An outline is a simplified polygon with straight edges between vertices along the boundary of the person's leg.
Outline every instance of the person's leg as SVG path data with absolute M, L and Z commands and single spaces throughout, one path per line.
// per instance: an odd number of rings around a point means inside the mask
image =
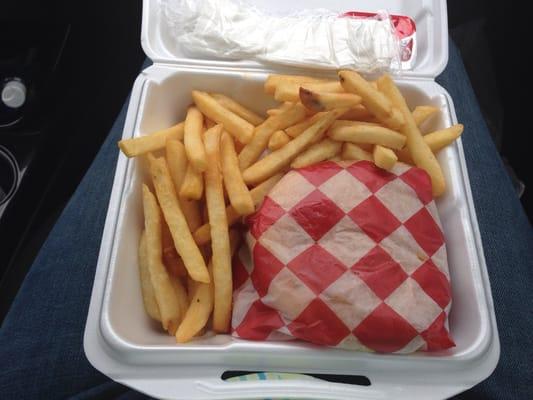
M 499 363 L 493 376 L 457 398 L 502 399 L 524 399 L 530 397 L 533 384 L 533 337 L 530 333 L 532 328 L 531 311 L 533 304 L 533 292 L 530 287 L 533 282 L 533 237 L 532 228 L 526 216 L 493 142 L 481 113 L 457 48 L 451 43 L 450 48 L 450 61 L 446 69 L 437 81 L 449 91 L 454 102 L 458 119 L 465 127 L 462 139 L 490 280 L 495 307 L 501 346 L 501 354 Z
M 112 383 L 103 375 L 97 372 L 86 360 L 83 349 L 83 334 L 103 228 L 108 205 L 118 152 L 116 143 L 121 135 L 125 117 L 126 104 L 96 158 L 41 249 L 13 303 L 0 329 L 0 399 L 34 399 L 45 398 L 58 399 L 81 393 L 84 397 L 101 398 L 105 395 L 117 395 L 125 390 L 122 386 Z M 82 394 L 87 391 L 87 397 Z

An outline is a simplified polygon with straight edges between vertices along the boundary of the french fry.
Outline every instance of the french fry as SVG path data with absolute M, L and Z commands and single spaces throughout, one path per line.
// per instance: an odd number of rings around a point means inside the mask
M 195 107 L 190 107 L 187 112 L 184 128 L 184 143 L 186 154 L 190 164 L 199 172 L 203 172 L 207 167 L 207 159 L 204 146 L 202 139 L 203 127 L 203 114 Z
M 362 160 L 373 161 L 373 155 L 359 146 L 352 143 L 345 142 L 343 145 L 341 156 L 341 160 Z
M 166 157 L 169 170 L 176 191 L 179 191 L 184 180 L 188 163 L 184 146 L 179 140 L 167 140 L 166 149 Z M 185 216 L 188 225 L 191 231 L 196 230 L 202 223 L 198 202 L 194 200 L 190 200 L 186 198 L 179 196 L 179 200 L 180 206 Z
M 179 192 L 180 197 L 183 198 L 193 200 L 197 200 L 201 199 L 204 190 L 202 173 L 197 171 L 190 163 L 187 166 L 186 172 Z
M 343 143 L 326 138 L 319 142 L 314 144 L 304 151 L 297 156 L 291 164 L 291 168 L 300 168 L 314 164 L 328 159 L 337 155 L 341 149 Z
M 363 100 L 363 105 L 371 112 L 376 115 L 381 114 L 385 117 L 389 117 L 392 109 L 392 106 L 390 102 L 377 88 L 355 71 L 347 70 L 340 70 L 338 74 L 340 82 L 346 92 L 360 95 Z
M 378 145 L 374 147 L 373 153 L 374 163 L 379 167 L 384 169 L 389 170 L 393 167 L 398 159 L 396 155 L 391 149 Z
M 213 283 L 199 283 L 192 294 L 189 307 L 176 333 L 176 341 L 179 343 L 184 343 L 190 341 L 206 324 L 213 309 Z M 211 276 L 212 276 L 212 261 L 210 261 L 208 265 L 208 269 Z
M 316 92 L 300 87 L 299 94 L 301 103 L 307 108 L 316 112 L 325 111 L 344 107 L 351 108 L 360 104 L 362 100 L 361 97 L 355 94 L 347 93 L 332 93 Z
M 253 125 L 256 126 L 260 124 L 264 121 L 264 118 L 252 111 L 242 105 L 231 98 L 222 94 L 216 93 L 211 93 L 211 96 L 221 105 Z
M 362 126 L 360 125 L 369 126 L 383 126 L 378 123 L 373 122 L 361 121 L 344 120 L 338 119 L 340 120 L 337 120 L 332 124 L 331 129 L 333 129 L 342 126 Z
M 176 333 L 176 339 L 178 343 L 184 343 L 189 341 L 200 332 L 206 324 L 213 309 L 214 298 L 213 297 L 213 266 L 212 259 L 209 263 L 208 269 L 212 278 L 212 282 L 208 284 L 202 283 L 198 283 L 192 296 L 189 307 Z M 229 234 L 230 240 L 231 254 L 234 254 L 240 242 L 240 236 L 236 230 L 230 230 Z
M 338 141 L 345 141 L 360 144 L 358 143 L 376 144 L 395 149 L 400 149 L 406 144 L 406 137 L 400 133 L 394 131 L 380 126 L 366 125 L 356 125 L 352 126 L 340 126 L 330 129 L 328 133 L 329 137 Z
M 206 201 L 210 225 L 213 272 L 214 296 L 213 329 L 217 332 L 228 332 L 231 315 L 232 293 L 232 280 L 231 257 L 227 219 L 224 200 L 222 176 L 220 169 L 220 141 L 223 125 L 217 125 L 205 133 L 205 146 L 210 162 L 205 173 L 205 181 Z
M 282 147 L 290 141 L 292 139 L 285 132 L 284 130 L 279 130 L 275 132 L 274 132 L 270 138 L 268 144 L 268 146 L 269 150 L 274 151 Z
M 186 268 L 189 274 L 194 280 L 207 283 L 209 280 L 209 276 L 205 262 L 200 251 L 193 238 L 179 204 L 177 196 L 171 180 L 166 161 L 162 158 L 157 159 L 149 153 L 150 171 L 158 199 L 166 221 L 168 225 L 177 251 L 183 261 Z
M 175 277 L 170 277 L 172 287 L 176 295 L 178 302 L 178 306 L 180 310 L 180 323 L 185 315 L 189 306 L 189 302 L 186 289 L 184 287 L 180 279 Z M 174 331 L 174 335 L 175 333 L 177 331 Z
M 186 281 L 188 298 L 189 304 L 191 303 L 195 294 L 196 288 L 197 290 L 198 285 L 203 284 L 192 280 L 189 275 Z M 206 262 L 208 265 L 211 257 L 211 249 L 206 246 L 199 246 L 201 252 L 205 262 Z M 208 223 L 207 206 L 203 200 L 203 220 L 202 218 L 203 223 Z M 211 280 L 210 284 L 212 285 L 213 282 L 212 277 L 212 273 L 210 270 L 209 272 Z M 209 264 L 208 269 L 209 271 Z
M 346 92 L 357 94 L 362 97 L 363 106 L 375 115 L 377 119 L 385 124 L 392 129 L 399 129 L 404 123 L 404 117 L 401 112 L 393 107 L 390 100 L 382 93 L 371 84 L 354 71 L 345 71 L 339 71 L 340 81 Z
M 300 135 L 278 150 L 271 153 L 258 161 L 243 172 L 243 178 L 246 184 L 253 184 L 264 181 L 271 176 L 279 172 L 289 164 L 297 155 L 311 144 L 318 138 L 322 137 L 323 134 L 338 116 L 345 112 L 344 108 L 343 110 L 335 110 L 328 112 L 324 115 L 314 124 L 308 128 Z
M 450 127 L 432 132 L 427 134 L 423 137 L 425 142 L 434 154 L 450 144 L 458 138 L 462 134 L 464 127 L 462 124 L 457 124 Z
M 143 230 L 139 244 L 138 257 L 141 291 L 145 310 L 151 318 L 160 322 L 161 321 L 161 317 L 158 305 L 155 297 L 154 288 L 152 284 L 149 271 L 145 231 Z
M 193 236 L 196 242 L 199 246 L 208 244 L 211 240 L 211 229 L 209 223 L 205 223 L 194 232 Z M 232 226 L 240 220 L 242 216 L 231 206 L 226 207 L 226 215 L 228 223 L 228 226 Z
M 166 223 L 163 218 L 162 225 L 162 259 L 168 273 L 173 277 L 179 278 L 180 277 L 184 277 L 188 274 L 182 261 L 177 252 L 169 229 Z
M 165 148 L 165 156 L 167 160 L 168 166 L 175 188 L 178 189 L 181 187 L 185 174 L 188 162 L 185 151 L 185 147 L 181 141 L 172 139 L 173 140 L 167 140 Z
M 147 263 L 151 281 L 160 313 L 162 327 L 170 333 L 174 334 L 179 324 L 181 316 L 179 303 L 170 278 L 162 261 L 161 226 L 161 213 L 155 197 L 150 191 L 146 185 L 143 185 L 143 205 L 145 221 L 146 243 Z
M 282 105 L 277 108 L 270 109 L 266 111 L 267 115 L 269 116 L 273 116 L 279 114 L 284 111 L 290 108 L 291 108 L 294 103 L 290 102 L 284 102 Z
M 189 304 L 193 301 L 193 297 L 194 297 L 197 286 L 202 283 L 200 283 L 195 281 L 191 278 L 189 276 L 187 279 L 187 291 Z M 212 284 L 212 275 L 210 271 L 211 282 L 208 284 Z M 209 269 L 209 264 L 208 266 L 208 271 Z
M 462 134 L 463 130 L 463 124 L 457 124 L 447 128 L 432 132 L 423 136 L 424 140 L 434 154 L 442 149 L 450 144 Z M 399 160 L 406 163 L 411 164 L 415 164 L 407 149 L 405 148 L 396 152 Z
M 268 76 L 264 84 L 264 89 L 265 93 L 274 95 L 277 85 L 281 83 L 293 83 L 297 84 L 313 82 L 319 82 L 323 81 L 322 79 L 314 78 L 306 76 L 284 75 L 279 75 L 273 74 Z
M 281 178 L 283 177 L 283 173 L 279 173 L 258 185 L 250 191 L 254 204 L 256 207 L 261 204 L 264 198 Z M 193 235 L 196 242 L 199 246 L 201 246 L 209 243 L 211 239 L 210 226 L 208 222 L 196 230 Z M 236 223 L 241 217 L 230 204 L 226 209 L 226 214 L 229 227 L 230 226 Z
M 303 132 L 321 118 L 326 112 L 319 112 L 296 124 L 289 127 L 285 129 L 285 133 L 292 138 L 295 138 Z
M 195 90 L 192 90 L 192 96 L 196 105 L 204 115 L 216 122 L 225 126 L 223 127 L 240 142 L 244 144 L 248 143 L 252 138 L 254 129 L 253 125 L 221 105 L 207 93 Z
M 378 79 L 378 86 L 381 92 L 385 93 L 392 102 L 402 113 L 406 123 L 402 126 L 401 131 L 407 138 L 407 148 L 412 158 L 417 166 L 423 169 L 430 175 L 432 183 L 433 194 L 436 198 L 444 193 L 446 185 L 442 170 L 436 158 L 421 134 L 408 107 L 406 102 L 401 93 L 392 80 L 389 75 L 384 75 Z
M 277 85 L 274 95 L 275 100 L 279 101 L 298 102 L 300 101 L 300 87 L 313 91 L 332 93 L 343 93 L 344 89 L 338 81 L 325 81 L 323 82 L 316 82 L 297 84 L 299 83 L 288 83 L 282 82 Z
M 404 124 L 405 119 L 402 114 L 401 111 L 396 108 L 393 108 L 390 117 L 385 119 L 382 121 L 384 125 L 392 129 L 397 129 L 401 128 Z M 376 119 L 379 120 L 379 118 Z
M 432 106 L 418 106 L 413 110 L 412 114 L 415 121 L 416 125 L 420 127 L 426 120 L 434 114 L 440 110 L 436 107 Z
M 134 157 L 151 152 L 165 148 L 166 139 L 171 139 L 182 140 L 184 135 L 184 123 L 182 122 L 169 128 L 158 131 L 151 134 L 130 139 L 124 139 L 118 142 L 118 146 L 127 157 Z
M 372 114 L 361 104 L 358 105 L 350 109 L 344 114 L 340 117 L 344 120 L 361 121 L 363 121 L 372 120 L 373 118 Z
M 262 124 L 255 128 L 253 139 L 243 148 L 239 154 L 239 164 L 241 171 L 247 168 L 255 162 L 267 147 L 271 135 L 276 131 L 292 125 L 304 119 L 305 117 L 305 108 L 300 104 L 295 104 L 290 108 L 275 116 L 270 117 L 266 120 Z
M 242 178 L 241 172 L 239 168 L 239 164 L 237 156 L 231 136 L 227 132 L 223 132 L 220 144 L 220 154 L 224 185 L 227 191 L 229 199 L 231 204 L 238 213 L 242 215 L 247 215 L 254 212 L 254 205 L 249 191 Z

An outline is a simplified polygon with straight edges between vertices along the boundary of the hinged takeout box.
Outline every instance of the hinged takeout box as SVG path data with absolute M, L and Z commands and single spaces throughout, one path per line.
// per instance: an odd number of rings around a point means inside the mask
M 446 238 L 453 295 L 450 328 L 456 347 L 444 352 L 403 355 L 385 355 L 319 347 L 299 342 L 256 342 L 240 340 L 228 335 L 208 336 L 186 344 L 176 344 L 173 338 L 161 332 L 145 313 L 140 292 L 137 262 L 137 248 L 143 224 L 141 198 L 141 170 L 136 160 L 119 155 L 100 251 L 84 339 L 85 354 L 94 367 L 114 380 L 155 397 L 183 399 L 294 398 L 337 399 L 372 398 L 421 399 L 444 398 L 467 389 L 489 376 L 498 362 L 499 343 L 490 288 L 461 139 L 438 154 L 448 185 L 447 193 L 436 201 Z M 142 43 L 144 51 L 155 63 L 141 73 L 133 86 L 123 138 L 139 136 L 170 126 L 183 119 L 193 89 L 225 93 L 260 112 L 274 104 L 263 92 L 263 81 L 269 73 L 302 74 L 334 78 L 334 72 L 261 64 L 256 62 L 190 59 L 178 53 L 172 45 L 156 0 L 143 0 Z M 448 55 L 446 2 L 437 0 L 384 0 L 351 2 L 340 0 L 322 1 L 296 0 L 289 2 L 256 0 L 257 7 L 284 12 L 321 7 L 341 12 L 387 10 L 392 14 L 405 15 L 414 19 L 417 27 L 417 57 L 412 69 L 395 78 L 409 104 L 430 104 L 441 108 L 441 114 L 433 119 L 433 129 L 443 128 L 457 122 L 452 100 L 447 92 L 433 80 L 446 66 Z M 293 372 L 367 376 L 371 386 L 356 386 L 313 380 L 229 382 L 221 379 L 222 372 L 234 370 Z

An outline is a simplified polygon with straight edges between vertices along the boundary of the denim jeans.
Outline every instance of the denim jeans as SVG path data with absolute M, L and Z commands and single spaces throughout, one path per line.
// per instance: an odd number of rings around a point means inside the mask
M 144 398 L 142 395 L 111 381 L 91 367 L 85 357 L 82 344 L 85 321 L 118 152 L 116 144 L 122 132 L 126 110 L 124 106 L 100 151 L 37 256 L 0 330 L 0 399 L 119 398 L 123 399 Z M 449 91 L 454 101 L 459 121 L 465 125 L 463 142 L 484 249 L 491 282 L 501 343 L 501 355 L 499 364 L 492 376 L 457 398 L 479 399 L 524 399 L 533 396 L 529 390 L 533 385 L 533 335 L 533 320 L 531 311 L 533 307 L 533 237 L 532 230 L 490 136 L 456 47 L 450 43 L 450 59 L 447 67 L 437 81 Z

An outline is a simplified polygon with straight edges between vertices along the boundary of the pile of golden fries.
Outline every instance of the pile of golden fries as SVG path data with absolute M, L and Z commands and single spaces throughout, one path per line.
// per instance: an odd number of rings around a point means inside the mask
M 139 246 L 139 266 L 144 307 L 150 317 L 161 322 L 162 327 L 180 342 L 186 342 L 203 333 L 208 325 L 216 332 L 229 332 L 232 306 L 232 278 L 231 259 L 240 241 L 240 234 L 233 226 L 245 216 L 253 213 L 271 189 L 289 168 L 300 168 L 326 160 L 370 160 L 383 169 L 391 169 L 398 160 L 424 169 L 431 178 L 434 196 L 440 196 L 445 190 L 444 176 L 434 154 L 461 136 L 464 127 L 460 124 L 423 135 L 419 127 L 439 110 L 431 106 L 418 106 L 412 112 L 391 77 L 385 74 L 375 81 L 367 81 L 355 71 L 340 71 L 338 81 L 320 79 L 303 76 L 270 75 L 264 83 L 265 92 L 281 103 L 278 108 L 267 110 L 265 118 L 223 94 L 192 91 L 193 104 L 187 111 L 185 121 L 149 135 L 120 141 L 119 147 L 127 157 L 142 156 L 148 163 L 151 179 L 142 186 L 144 227 Z

